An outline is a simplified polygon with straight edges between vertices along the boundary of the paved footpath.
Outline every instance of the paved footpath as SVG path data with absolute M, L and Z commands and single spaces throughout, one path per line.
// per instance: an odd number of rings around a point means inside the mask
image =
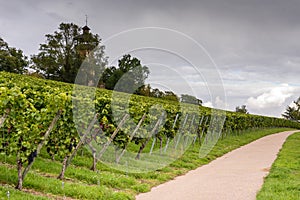
M 150 192 L 141 194 L 135 197 L 138 200 L 219 200 L 256 200 L 256 194 L 260 189 L 263 183 L 263 179 L 268 173 L 270 168 L 287 137 L 297 131 L 287 131 L 276 134 L 266 136 L 251 143 L 230 152 L 215 160 L 208 164 L 191 171 L 168 182 L 153 188 Z

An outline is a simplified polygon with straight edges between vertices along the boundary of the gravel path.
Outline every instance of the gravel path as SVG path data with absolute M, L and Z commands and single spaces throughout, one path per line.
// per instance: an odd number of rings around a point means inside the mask
M 268 173 L 270 168 L 287 137 L 297 131 L 287 131 L 280 133 L 271 135 L 264 137 L 230 152 L 215 160 L 208 164 L 191 171 L 185 175 L 177 177 L 173 180 L 153 188 L 150 192 L 141 194 L 135 197 L 138 200 L 208 200 L 256 200 L 256 195 L 263 183 L 263 179 Z

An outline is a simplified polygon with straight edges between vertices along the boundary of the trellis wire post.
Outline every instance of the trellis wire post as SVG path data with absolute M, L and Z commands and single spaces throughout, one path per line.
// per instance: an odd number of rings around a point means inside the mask
M 184 130 L 180 132 L 177 140 L 175 145 L 175 149 L 177 149 L 177 147 L 181 138 L 182 134 L 182 133 Z M 183 130 L 184 128 L 186 123 L 189 115 L 188 114 L 187 112 L 182 128 Z
M 111 143 L 119 131 L 122 127 L 129 116 L 129 114 L 125 114 L 124 116 L 111 136 L 109 139 L 104 145 L 100 152 L 99 151 L 98 159 L 100 159 L 107 149 L 108 147 Z
M 153 137 L 154 137 L 151 147 L 149 154 L 151 155 L 153 151 L 154 146 L 156 141 L 156 136 L 158 132 L 158 128 L 161 124 L 163 120 L 164 116 L 164 111 L 160 118 L 158 124 L 158 125 L 154 132 Z
M 207 124 L 209 117 L 210 116 L 206 116 L 205 123 L 202 125 L 204 125 L 202 131 L 201 136 L 202 134 L 202 138 L 203 137 L 205 129 L 206 124 Z M 206 143 L 208 138 L 206 137 L 205 137 L 205 141 Z
M 178 121 L 179 113 L 177 113 L 173 124 L 172 127 L 172 129 L 174 129 L 176 125 L 177 119 Z M 167 151 L 170 140 L 169 136 L 167 139 L 166 145 L 164 151 L 165 153 Z
M 198 131 L 199 125 L 200 127 L 202 123 L 204 118 L 204 115 L 203 115 L 200 120 L 196 127 L 196 132 L 197 132 L 196 136 L 194 138 L 193 143 L 194 145 L 198 136 L 199 135 L 199 141 L 201 139 L 201 135 L 199 133 L 198 135 Z
M 122 151 L 119 156 L 116 160 L 116 161 L 118 164 L 120 160 L 123 155 L 124 154 L 129 143 L 133 139 L 134 135 L 135 135 L 142 124 L 146 117 L 146 113 L 144 113 L 138 124 L 133 132 L 130 136 L 129 140 L 125 147 Z
M 192 117 L 192 119 L 188 128 L 188 135 L 189 133 L 190 134 L 192 127 L 194 123 L 195 117 L 195 113 Z M 184 149 L 185 149 L 188 143 L 189 139 L 189 135 L 187 137 L 185 134 L 184 139 Z

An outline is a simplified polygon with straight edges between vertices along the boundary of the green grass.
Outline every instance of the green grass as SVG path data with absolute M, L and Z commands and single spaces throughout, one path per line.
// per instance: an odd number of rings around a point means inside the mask
M 202 165 L 206 164 L 220 156 L 230 151 L 264 136 L 274 133 L 283 131 L 288 129 L 269 129 L 244 132 L 234 136 L 230 135 L 223 139 L 220 139 L 216 145 L 206 157 L 199 159 L 199 145 L 197 144 L 184 153 L 182 157 L 169 165 L 153 172 L 143 173 L 127 173 L 110 168 L 102 163 L 98 163 L 97 167 L 98 173 L 89 170 L 92 163 L 92 159 L 90 154 L 84 150 L 82 157 L 80 152 L 74 159 L 72 163 L 66 171 L 64 183 L 64 187 L 62 187 L 62 181 L 56 179 L 61 168 L 60 161 L 51 161 L 44 151 L 36 161 L 24 182 L 24 187 L 27 192 L 21 192 L 14 190 L 12 186 L 17 182 L 17 176 L 15 164 L 15 156 L 8 156 L 0 155 L 0 184 L 0 199 L 6 199 L 6 193 L 9 189 L 11 193 L 11 199 L 60 199 L 64 196 L 76 199 L 133 199 L 136 194 L 149 191 L 154 186 L 172 179 L 177 176 L 185 173 Z M 29 193 L 34 193 L 36 198 L 33 198 Z M 155 154 L 152 158 L 155 159 Z
M 296 200 L 300 199 L 300 132 L 292 135 L 288 137 L 281 150 L 277 158 L 273 164 L 269 174 L 266 178 L 263 186 L 261 190 L 257 196 L 257 200 Z
M 9 195 L 10 199 L 15 199 L 32 200 L 45 200 L 49 199 L 49 198 L 41 196 L 29 194 L 25 192 L 21 192 L 17 190 L 14 190 L 12 186 L 8 185 L 4 186 L 1 186 L 0 189 L 0 198 L 1 200 L 8 199 L 7 193 L 8 191 L 10 192 Z

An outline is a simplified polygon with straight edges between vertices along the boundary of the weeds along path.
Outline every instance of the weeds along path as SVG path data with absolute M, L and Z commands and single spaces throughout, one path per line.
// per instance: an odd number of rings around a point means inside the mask
M 256 195 L 263 183 L 263 179 L 268 173 L 270 168 L 287 137 L 298 131 L 287 131 L 264 137 L 230 152 L 215 160 L 208 164 L 191 171 L 184 175 L 178 177 L 173 180 L 153 188 L 150 192 L 141 194 L 135 197 L 138 200 L 154 200 L 158 199 L 163 200 L 218 200 L 256 200 Z

